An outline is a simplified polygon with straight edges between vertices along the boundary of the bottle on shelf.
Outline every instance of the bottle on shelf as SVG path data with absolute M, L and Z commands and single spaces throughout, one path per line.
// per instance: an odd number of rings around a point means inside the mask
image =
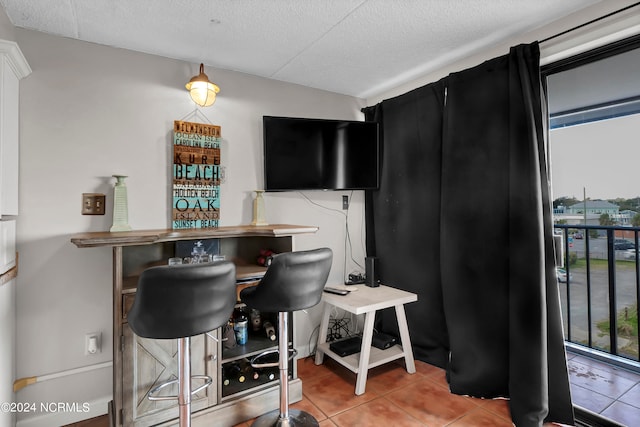
M 223 385 L 228 385 L 236 381 L 242 383 L 244 382 L 246 378 L 241 371 L 239 364 L 235 363 L 230 363 L 223 366 Z
M 253 368 L 250 364 L 248 360 L 245 359 L 239 362 L 240 370 L 241 374 L 246 378 L 244 379 L 251 379 L 256 380 L 259 378 L 259 374 L 256 369 L 255 371 Z
M 275 341 L 277 339 L 275 329 L 273 325 L 270 321 L 266 321 L 263 323 L 263 327 L 267 336 L 271 341 Z
M 269 381 L 271 381 L 277 378 L 277 371 L 279 371 L 275 368 L 262 368 L 257 370 L 259 373 L 260 377 L 263 377 Z
M 231 383 L 232 375 L 233 377 L 232 365 L 223 365 L 222 368 L 222 382 L 223 386 L 227 386 Z
M 251 323 L 252 327 L 253 332 L 259 332 L 262 327 L 261 312 L 256 309 L 251 309 L 250 316 Z
M 236 308 L 233 315 L 234 329 L 236 337 L 236 341 L 238 345 L 244 345 L 247 343 L 248 335 L 248 317 L 245 311 L 241 308 Z
M 247 318 L 247 312 L 248 308 L 243 305 L 239 305 L 241 306 L 237 306 L 234 308 L 232 318 L 237 318 L 242 317 Z

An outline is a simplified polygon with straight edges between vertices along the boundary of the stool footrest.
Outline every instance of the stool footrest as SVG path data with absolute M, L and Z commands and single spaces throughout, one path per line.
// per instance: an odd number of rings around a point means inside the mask
M 271 350 L 268 350 L 257 355 L 251 360 L 250 364 L 252 368 L 256 368 L 279 367 L 279 361 L 266 363 L 257 363 L 256 361 L 261 358 L 265 357 L 269 355 L 279 353 L 279 350 L 275 349 Z M 296 349 L 290 347 L 289 351 L 289 355 L 288 360 L 293 359 L 298 353 Z
M 178 395 L 168 396 L 156 396 L 155 393 L 158 393 L 160 390 L 173 384 L 178 384 L 178 379 L 169 381 L 165 382 L 155 387 L 149 392 L 148 397 L 149 400 L 155 401 L 174 400 L 178 398 Z M 204 384 L 191 391 L 191 395 L 195 394 L 203 390 L 208 387 L 212 384 L 212 378 L 208 376 L 202 375 L 191 376 L 192 379 L 201 379 L 206 380 Z

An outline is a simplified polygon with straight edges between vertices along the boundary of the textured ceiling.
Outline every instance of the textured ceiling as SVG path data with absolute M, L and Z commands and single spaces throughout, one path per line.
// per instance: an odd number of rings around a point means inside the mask
M 544 25 L 601 0 L 229 0 L 0 0 L 10 20 L 15 26 L 80 40 L 173 58 L 217 68 L 232 70 L 363 98 L 370 97 L 428 73 L 482 49 Z

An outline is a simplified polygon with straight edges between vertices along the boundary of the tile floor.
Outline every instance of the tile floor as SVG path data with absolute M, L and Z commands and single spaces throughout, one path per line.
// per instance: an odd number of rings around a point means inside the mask
M 310 412 L 319 422 L 321 427 L 374 427 L 378 426 L 411 427 L 415 426 L 444 427 L 491 427 L 512 426 L 507 401 L 503 400 L 484 400 L 454 395 L 449 392 L 443 370 L 416 360 L 417 374 L 409 375 L 401 362 L 388 364 L 369 371 L 366 392 L 361 396 L 354 395 L 356 375 L 327 357 L 323 365 L 316 366 L 312 358 L 298 360 L 298 376 L 303 380 L 303 399 L 290 407 Z M 612 419 L 629 427 L 640 426 L 640 375 L 587 358 L 568 353 L 568 365 L 574 404 Z M 103 416 L 72 425 L 76 427 L 107 427 L 107 417 Z M 249 420 L 234 427 L 249 427 L 253 420 Z
M 385 426 L 404 427 L 437 426 L 460 427 L 464 426 L 491 427 L 512 426 L 506 400 L 484 400 L 454 395 L 449 392 L 444 370 L 416 360 L 417 373 L 412 375 L 408 374 L 401 363 L 391 363 L 374 369 L 369 372 L 365 393 L 357 397 L 354 393 L 356 376 L 333 360 L 326 358 L 324 364 L 320 366 L 315 365 L 311 357 L 298 361 L 298 376 L 303 380 L 303 400 L 291 407 L 309 412 L 318 420 L 321 427 L 359 427 Z M 234 427 L 247 427 L 251 425 L 250 420 Z
M 640 425 L 640 374 L 636 373 L 585 357 L 567 352 L 569 376 L 571 385 L 572 399 L 574 404 L 622 424 L 631 427 Z

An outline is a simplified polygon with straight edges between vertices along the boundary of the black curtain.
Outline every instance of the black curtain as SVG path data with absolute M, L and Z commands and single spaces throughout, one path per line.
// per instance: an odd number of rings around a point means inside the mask
M 538 43 L 513 47 L 510 53 L 364 110 L 366 119 L 379 122 L 382 133 L 381 189 L 366 193 L 367 253 L 378 257 L 381 282 L 417 293 L 419 301 L 406 307 L 415 357 L 446 369 L 452 393 L 488 398 L 509 397 L 512 419 L 517 426 L 541 426 L 543 420 L 574 424 L 566 363 L 553 251 L 551 211 L 546 154 L 546 106 L 540 78 Z M 378 320 L 378 327 L 387 333 L 398 333 L 393 312 L 384 311 Z

